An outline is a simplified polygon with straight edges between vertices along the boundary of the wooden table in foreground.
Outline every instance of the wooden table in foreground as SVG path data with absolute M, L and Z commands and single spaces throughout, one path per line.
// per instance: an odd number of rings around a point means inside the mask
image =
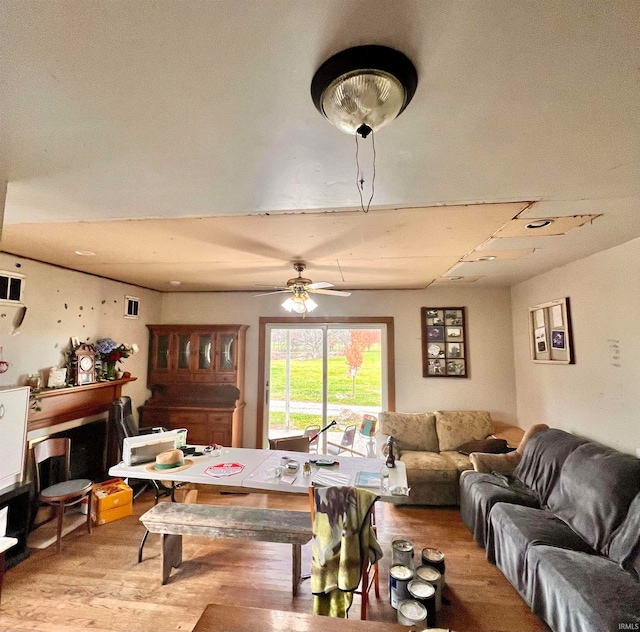
M 205 609 L 192 632 L 273 632 L 413 632 L 426 629 L 424 625 L 414 626 L 407 626 L 385 622 L 381 622 L 333 618 L 329 617 L 298 613 L 249 607 L 210 604 Z

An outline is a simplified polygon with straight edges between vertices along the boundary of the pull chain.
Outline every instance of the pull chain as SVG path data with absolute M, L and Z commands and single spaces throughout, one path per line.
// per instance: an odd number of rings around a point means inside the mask
M 360 203 L 361 209 L 364 213 L 368 213 L 375 191 L 376 161 L 375 139 L 373 131 L 371 131 L 372 149 L 373 154 L 372 167 L 371 194 L 365 209 L 363 198 L 363 192 L 365 180 L 360 168 L 359 157 L 359 145 L 358 134 L 355 134 L 356 150 L 355 154 L 357 171 L 356 184 L 360 199 Z

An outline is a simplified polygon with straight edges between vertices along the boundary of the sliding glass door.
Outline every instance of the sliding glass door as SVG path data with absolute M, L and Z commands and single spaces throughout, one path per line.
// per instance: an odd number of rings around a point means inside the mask
M 314 426 L 323 428 L 334 419 L 337 423 L 321 435 L 318 451 L 326 453 L 327 443 L 341 443 L 345 430 L 356 427 L 354 443 L 347 446 L 354 453 L 367 454 L 370 439 L 360 432 L 364 415 L 375 415 L 387 405 L 386 378 L 386 329 L 385 325 L 349 324 L 278 324 L 267 325 L 265 339 L 266 347 L 265 396 L 269 439 L 299 435 Z

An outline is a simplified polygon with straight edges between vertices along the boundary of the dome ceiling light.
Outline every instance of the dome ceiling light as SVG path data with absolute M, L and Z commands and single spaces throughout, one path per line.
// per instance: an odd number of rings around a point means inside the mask
M 375 192 L 376 157 L 374 132 L 399 116 L 413 98 L 417 85 L 417 74 L 414 65 L 402 52 L 380 45 L 366 45 L 347 49 L 330 57 L 316 71 L 311 84 L 311 97 L 318 111 L 340 130 L 355 137 L 356 181 L 362 212 L 368 212 Z M 370 135 L 371 139 L 372 159 L 372 170 L 369 199 L 365 207 L 363 195 L 365 181 L 364 172 L 360 167 L 358 137 L 365 139 Z
M 332 124 L 345 133 L 356 134 L 366 138 L 372 131 L 376 131 L 397 117 L 411 101 L 417 86 L 417 75 L 414 65 L 402 52 L 383 46 L 368 45 L 351 48 L 338 53 L 326 60 L 316 71 L 311 84 L 311 96 L 316 107 Z

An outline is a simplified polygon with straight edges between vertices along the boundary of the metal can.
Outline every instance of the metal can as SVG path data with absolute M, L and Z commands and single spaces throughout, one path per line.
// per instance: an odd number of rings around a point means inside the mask
M 393 608 L 397 609 L 401 601 L 409 598 L 408 588 L 407 587 L 410 580 L 413 579 L 413 570 L 403 565 L 396 565 L 391 567 L 389 574 L 389 593 L 390 603 Z
M 421 555 L 422 561 L 422 565 L 427 565 L 435 568 L 441 573 L 443 580 L 443 584 L 445 581 L 445 555 L 440 551 L 433 548 L 424 548 Z
M 415 572 L 415 576 L 433 585 L 436 590 L 436 612 L 440 611 L 442 603 L 442 591 L 443 585 L 442 576 L 438 570 L 431 566 L 424 565 L 417 568 Z
M 408 591 L 411 598 L 421 603 L 427 609 L 427 628 L 436 628 L 436 589 L 433 584 L 418 578 L 415 578 L 408 583 Z
M 414 568 L 414 551 L 412 543 L 403 539 L 397 539 L 392 542 L 392 565 L 403 565 L 412 569 Z
M 399 605 L 397 611 L 397 622 L 402 625 L 409 626 L 424 624 L 427 618 L 427 611 L 424 605 L 418 601 L 413 599 L 408 599 L 402 601 Z

